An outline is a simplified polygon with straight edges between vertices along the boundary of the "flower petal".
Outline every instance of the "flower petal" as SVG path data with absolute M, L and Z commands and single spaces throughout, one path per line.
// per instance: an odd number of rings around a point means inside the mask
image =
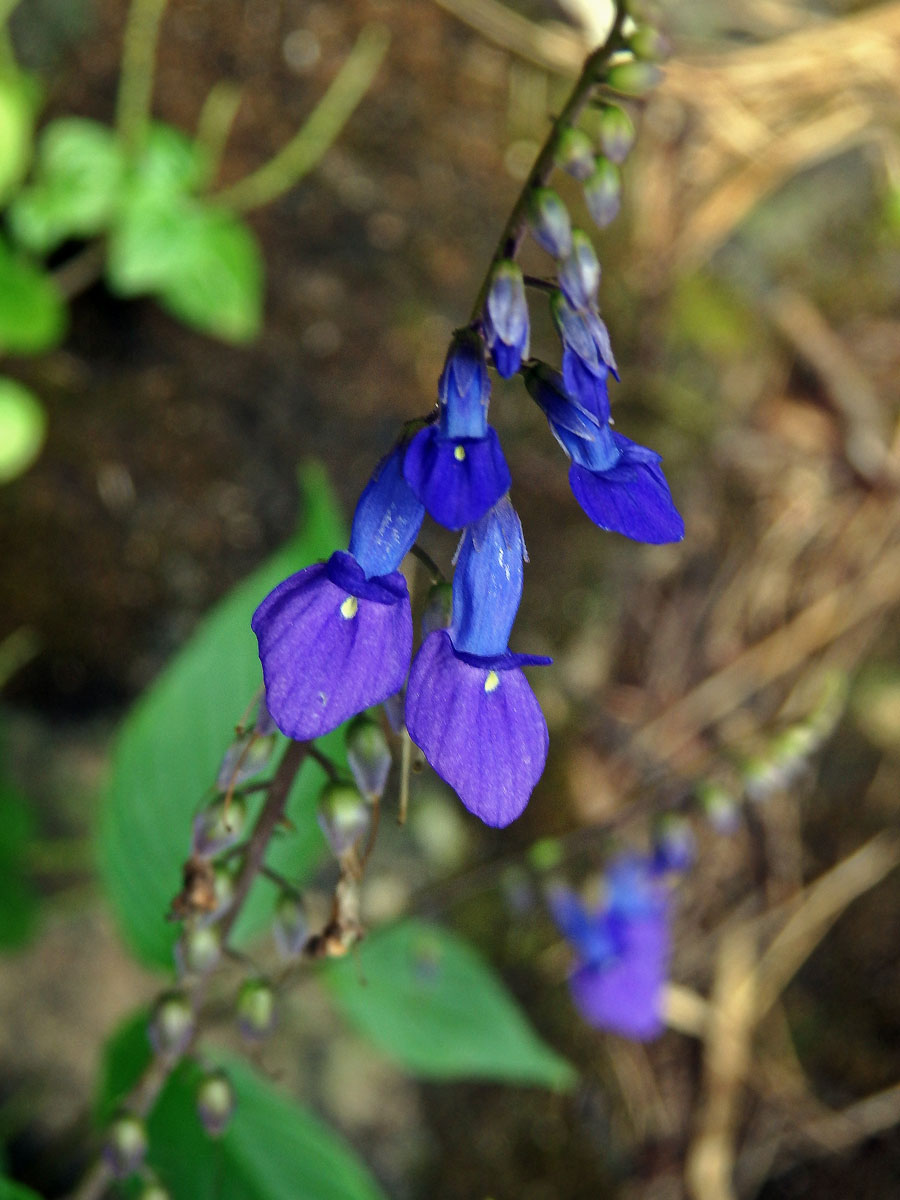
M 351 716 L 387 698 L 403 686 L 412 646 L 412 619 L 406 583 L 399 572 L 365 582 L 365 591 L 379 590 L 379 599 L 361 597 L 336 585 L 329 576 L 329 564 L 315 564 L 286 579 L 265 598 L 254 614 L 251 625 L 258 638 L 269 713 L 286 736 L 302 741 L 325 734 Z
M 511 477 L 496 433 L 490 426 L 483 438 L 445 438 L 434 425 L 419 431 L 410 443 L 405 456 L 404 472 L 409 485 L 434 520 L 449 529 L 458 529 L 479 519 L 510 489 Z
M 487 666 L 477 667 L 456 657 L 448 632 L 440 630 L 427 637 L 413 662 L 407 692 L 406 715 L 409 734 L 438 774 L 456 791 L 466 808 L 489 826 L 505 827 L 520 815 L 544 769 L 548 745 L 548 733 L 541 709 L 524 675 L 517 668 L 493 673 Z
M 684 536 L 684 523 L 673 502 L 666 479 L 658 463 L 645 458 L 630 457 L 624 451 L 619 462 L 608 470 L 597 472 L 573 463 L 569 472 L 569 482 L 576 500 L 593 522 L 603 529 L 619 533 L 638 541 L 655 544 L 680 541 Z
M 665 910 L 661 909 L 648 916 L 628 922 L 622 930 L 623 949 L 619 960 L 596 966 L 588 964 L 579 967 L 569 980 L 574 1002 L 588 1023 L 637 1040 L 650 1040 L 663 1030 L 662 1004 L 669 954 L 669 934 Z

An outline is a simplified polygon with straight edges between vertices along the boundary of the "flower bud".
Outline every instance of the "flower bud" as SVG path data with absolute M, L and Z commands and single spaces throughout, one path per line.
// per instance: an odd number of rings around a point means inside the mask
M 581 130 L 570 127 L 564 130 L 557 143 L 554 156 L 556 165 L 578 180 L 583 182 L 593 173 L 595 152 L 591 139 Z
M 148 1139 L 146 1129 L 142 1121 L 132 1114 L 125 1113 L 116 1117 L 106 1132 L 102 1152 L 102 1156 L 116 1179 L 125 1179 L 139 1169 L 145 1158 L 148 1146 Z
M 145 1182 L 137 1196 L 137 1200 L 172 1200 L 171 1193 L 157 1181 L 153 1180 Z
M 308 936 L 308 922 L 300 899 L 295 893 L 286 890 L 281 893 L 276 904 L 273 934 L 279 953 L 285 958 L 293 958 L 302 951 Z
M 604 109 L 600 122 L 600 141 L 606 157 L 614 163 L 620 165 L 624 162 L 633 147 L 635 139 L 635 129 L 630 117 L 621 107 L 610 105 Z
M 684 872 L 690 869 L 696 858 L 696 841 L 692 827 L 687 818 L 678 814 L 666 814 L 657 820 L 653 833 L 654 852 L 653 857 L 653 868 L 657 873 L 676 872 Z
M 391 729 L 396 735 L 405 730 L 405 693 L 401 690 L 386 699 L 383 703 L 383 708 Z
M 664 61 L 670 57 L 672 47 L 668 38 L 657 29 L 649 25 L 640 25 L 629 38 L 629 47 L 637 59 L 652 62 L 659 62 Z
M 663 77 L 662 71 L 652 63 L 636 59 L 618 64 L 610 69 L 605 80 L 610 89 L 624 95 L 639 97 L 644 95 L 658 85 Z
M 275 735 L 260 736 L 254 732 L 245 734 L 231 745 L 222 760 L 216 780 L 216 788 L 224 793 L 230 788 L 239 786 L 265 769 L 271 759 L 276 741 Z
M 148 1038 L 155 1053 L 162 1056 L 177 1058 L 184 1052 L 191 1041 L 195 1030 L 195 1018 L 186 995 L 179 991 L 170 991 L 160 995 L 154 1006 L 148 1026 Z
M 621 200 L 621 181 L 618 168 L 607 159 L 600 157 L 597 161 L 596 169 L 584 186 L 584 194 L 587 205 L 593 219 L 599 228 L 604 228 L 609 225 L 618 213 Z
M 246 980 L 239 989 L 236 1005 L 237 1019 L 241 1033 L 250 1040 L 259 1040 L 267 1036 L 273 1028 L 275 1019 L 275 1002 L 274 993 L 270 985 L 264 980 L 258 978 Z
M 218 962 L 221 954 L 220 936 L 216 927 L 211 925 L 197 925 L 184 931 L 175 948 L 176 963 L 180 973 L 195 974 L 204 974 L 213 969 Z
M 389 746 L 381 724 L 364 714 L 360 714 L 347 727 L 346 738 L 347 760 L 359 790 L 370 803 L 379 799 L 383 793 L 392 760 Z
M 197 1112 L 207 1134 L 214 1138 L 220 1137 L 227 1127 L 233 1114 L 235 1106 L 235 1094 L 231 1083 L 226 1073 L 221 1068 L 207 1073 L 199 1083 L 196 1095 Z
M 721 784 L 713 782 L 704 782 L 697 788 L 697 797 L 705 817 L 714 831 L 722 835 L 733 835 L 740 826 L 740 807 L 732 793 Z
M 320 827 L 334 854 L 339 858 L 353 847 L 369 826 L 369 809 L 363 797 L 354 785 L 332 782 L 325 786 L 320 795 L 318 809 L 318 819 Z
M 566 258 L 571 251 L 571 222 L 569 214 L 563 202 L 556 192 L 549 188 L 537 188 L 532 191 L 529 200 L 529 215 L 531 232 L 537 242 L 555 258 Z
M 599 262 L 591 240 L 583 230 L 575 229 L 572 236 L 572 252 L 560 265 L 558 273 L 559 284 L 569 303 L 574 309 L 587 309 L 595 302 L 600 280 L 601 271 Z
M 431 633 L 439 629 L 449 628 L 452 622 L 452 585 L 448 583 L 437 583 L 429 591 L 423 616 L 423 636 L 426 637 Z
M 197 814 L 193 823 L 193 834 L 192 853 L 200 857 L 207 858 L 217 855 L 236 844 L 243 834 L 246 822 L 246 808 L 242 797 L 233 797 L 226 810 L 224 799 L 217 800 Z

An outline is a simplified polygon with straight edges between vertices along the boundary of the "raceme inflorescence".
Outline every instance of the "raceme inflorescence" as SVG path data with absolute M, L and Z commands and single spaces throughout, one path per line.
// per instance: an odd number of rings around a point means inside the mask
M 656 453 L 612 429 L 609 386 L 619 375 L 608 332 L 598 310 L 600 264 L 588 234 L 573 226 L 568 207 L 549 183 L 555 170 L 564 170 L 582 183 L 586 208 L 601 228 L 612 220 L 620 206 L 620 166 L 635 136 L 629 115 L 608 99 L 609 88 L 640 94 L 659 74 L 647 58 L 655 43 L 628 25 L 621 5 L 608 41 L 590 59 L 567 105 L 557 120 L 505 228 L 469 322 L 453 334 L 438 385 L 437 411 L 407 428 L 378 466 L 357 503 L 348 548 L 287 578 L 263 600 L 254 616 L 269 714 L 283 734 L 302 742 L 313 739 L 405 690 L 405 722 L 410 736 L 437 773 L 455 790 L 468 810 L 490 826 L 506 826 L 520 815 L 542 773 L 548 749 L 547 724 L 522 668 L 551 660 L 510 650 L 509 641 L 522 594 L 526 543 L 510 495 L 513 475 L 490 420 L 491 365 L 504 380 L 519 374 L 570 462 L 569 481 L 574 498 L 596 526 L 653 545 L 679 541 L 685 532 Z M 425 516 L 460 535 L 449 606 L 429 605 L 424 638 L 416 651 L 410 597 L 400 564 L 414 547 Z M 530 356 L 529 287 L 548 300 L 561 349 L 559 369 Z M 526 231 L 552 259 L 552 268 L 541 278 L 525 277 L 516 259 Z M 599 149 L 577 124 L 588 103 L 600 108 Z

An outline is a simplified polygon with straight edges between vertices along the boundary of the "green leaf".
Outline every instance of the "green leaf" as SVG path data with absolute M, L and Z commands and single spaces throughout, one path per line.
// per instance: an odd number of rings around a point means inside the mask
M 7 71 L 0 75 L 0 203 L 4 203 L 24 177 L 31 159 L 35 103 L 34 89 L 29 77 L 17 71 Z
M 13 254 L 8 245 L 0 238 L 0 352 L 26 354 L 41 352 L 57 344 L 63 336 L 66 323 L 66 309 L 62 298 L 49 275 Z
M 385 1200 L 376 1183 L 340 1139 L 315 1116 L 287 1098 L 240 1059 L 210 1052 L 204 1056 L 226 1069 L 235 1092 L 236 1110 L 224 1134 L 215 1142 L 207 1136 L 197 1117 L 194 1098 L 201 1071 L 195 1064 L 183 1064 L 166 1085 L 148 1121 L 149 1146 L 148 1159 L 176 1200 L 331 1200 Z M 107 1121 L 149 1060 L 146 1033 L 146 1014 L 141 1014 L 114 1036 L 107 1051 L 99 1109 L 102 1119 Z
M 4 1178 L 0 1178 L 0 1200 L 40 1200 L 38 1194 L 25 1186 Z
M 335 502 L 320 467 L 304 472 L 306 519 L 303 531 L 220 603 L 125 720 L 114 747 L 111 776 L 102 807 L 99 834 L 99 863 L 107 891 L 127 939 L 143 960 L 161 966 L 170 964 L 175 931 L 163 918 L 180 885 L 180 868 L 189 853 L 191 819 L 213 782 L 241 712 L 262 684 L 256 644 L 249 626 L 253 610 L 269 590 L 289 574 L 346 544 Z M 321 781 L 309 764 L 301 773 L 287 810 L 297 829 L 280 837 L 268 860 L 286 876 L 299 879 L 312 865 L 324 845 L 313 814 L 315 792 Z M 259 926 L 273 895 L 267 881 L 259 881 L 239 926 L 244 937 Z
M 120 199 L 125 167 L 123 154 L 113 131 L 104 125 L 84 118 L 66 117 L 52 122 L 43 130 L 38 143 L 33 182 L 13 200 L 8 214 L 14 236 L 24 246 L 39 255 L 49 252 L 68 238 L 89 238 L 107 230 Z
M 176 128 L 160 122 L 150 124 L 145 143 L 136 163 L 129 174 L 127 184 L 130 201 L 141 201 L 160 196 L 169 199 L 178 194 L 187 194 L 195 190 L 205 179 L 207 162 L 204 150 Z
M 123 296 L 151 293 L 177 318 L 203 332 L 231 342 L 244 342 L 258 334 L 262 317 L 263 261 L 254 236 L 245 224 L 228 211 L 188 199 L 163 197 L 140 200 L 124 212 L 109 244 L 108 279 L 112 288 Z
M 444 929 L 411 919 L 372 933 L 361 945 L 359 962 L 328 962 L 322 972 L 343 1015 L 374 1044 L 415 1075 L 434 1079 L 484 1078 L 565 1088 L 575 1081 L 574 1069 L 540 1040 L 498 978 L 467 943 Z
M 46 418 L 43 408 L 33 393 L 16 381 L 0 376 L 0 483 L 7 483 L 25 471 L 37 457 L 44 440 L 46 425 Z

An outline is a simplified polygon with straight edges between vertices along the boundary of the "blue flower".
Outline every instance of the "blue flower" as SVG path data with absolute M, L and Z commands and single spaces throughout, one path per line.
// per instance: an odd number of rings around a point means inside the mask
M 282 581 L 259 605 L 251 622 L 258 639 L 268 710 L 280 730 L 293 739 L 306 740 L 325 734 L 353 715 L 388 698 L 403 686 L 412 650 L 412 619 L 406 582 L 397 569 L 416 537 L 425 512 L 402 476 L 402 451 L 396 448 L 379 466 L 357 503 L 348 551 L 337 551 L 327 562 L 312 565 Z
M 520 523 L 508 499 L 504 497 L 486 516 L 464 533 L 453 582 L 453 621 L 449 629 L 438 629 L 427 636 L 413 662 L 407 687 L 406 718 L 409 734 L 438 774 L 457 792 L 467 809 L 490 826 L 504 827 L 520 815 L 544 769 L 548 745 L 547 729 L 540 707 L 520 667 L 547 664 L 550 659 L 510 653 L 508 641 L 521 597 L 524 549 Z
M 484 323 L 486 338 L 496 369 L 502 377 L 509 378 L 517 372 L 523 359 L 528 357 L 530 332 L 529 314 L 522 273 L 519 267 L 511 260 L 502 260 L 494 269 L 485 307 Z
M 603 529 L 620 533 L 635 540 L 655 544 L 679 541 L 685 536 L 683 520 L 674 505 L 658 454 L 613 431 L 608 422 L 608 400 L 595 389 L 585 401 L 583 391 L 578 401 L 573 400 L 562 377 L 543 363 L 525 370 L 526 387 L 547 417 L 551 430 L 572 461 L 569 473 L 570 486 L 577 501 L 593 522 Z
M 670 954 L 668 894 L 655 877 L 652 864 L 641 858 L 626 856 L 614 861 L 607 870 L 605 902 L 595 911 L 589 911 L 572 892 L 561 888 L 550 895 L 550 907 L 557 924 L 576 952 L 576 962 L 569 981 L 573 999 L 582 1016 L 590 1025 L 639 1040 L 650 1040 L 663 1031 L 663 996 Z
M 592 374 L 605 376 L 608 370 L 618 380 L 619 375 L 607 328 L 593 304 L 580 307 L 573 306 L 560 290 L 551 294 L 550 303 L 551 315 L 563 344 L 564 377 L 566 377 L 566 358 L 577 358 L 585 369 Z M 573 389 L 573 395 L 580 395 Z
M 408 445 L 404 462 L 404 474 L 414 494 L 437 523 L 451 529 L 459 529 L 480 519 L 509 489 L 511 476 L 495 431 L 486 423 L 490 388 L 481 337 L 471 329 L 456 334 L 450 347 L 439 385 L 440 408 L 438 424 L 420 430 Z
M 593 308 L 596 302 L 601 273 L 600 265 L 590 238 L 583 231 L 575 229 L 572 235 L 572 251 L 568 257 L 560 263 L 558 270 L 559 285 L 570 305 L 576 310 Z

